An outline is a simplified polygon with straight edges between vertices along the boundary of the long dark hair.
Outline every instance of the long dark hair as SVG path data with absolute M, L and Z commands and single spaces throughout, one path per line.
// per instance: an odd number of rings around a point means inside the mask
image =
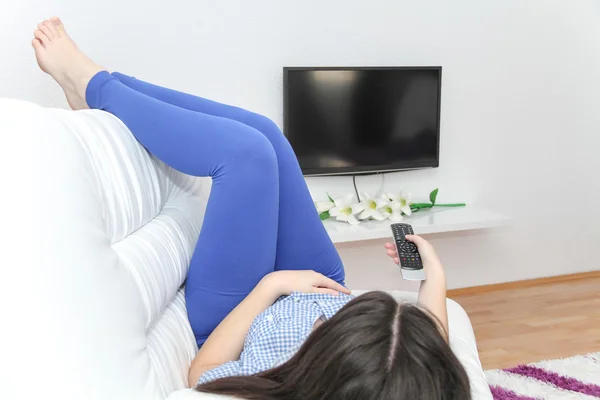
M 292 358 L 280 366 L 254 375 L 223 378 L 197 386 L 196 391 L 228 395 L 251 400 L 314 400 L 318 399 L 335 400 L 471 400 L 470 387 L 466 372 L 443 337 L 438 321 L 426 311 L 415 305 L 400 304 L 390 295 L 384 292 L 369 292 L 354 299 L 342 308 L 338 313 L 315 330 Z

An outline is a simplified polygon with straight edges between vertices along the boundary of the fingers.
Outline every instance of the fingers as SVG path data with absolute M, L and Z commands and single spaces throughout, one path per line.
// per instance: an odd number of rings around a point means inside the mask
M 315 288 L 314 292 L 317 293 L 328 294 L 332 295 L 339 296 L 339 292 L 335 290 L 331 289 L 323 288 Z
M 351 292 L 351 291 L 335 281 L 319 273 L 319 279 L 316 286 L 317 286 L 322 289 L 333 289 L 333 291 L 336 291 L 348 294 L 352 293 Z
M 392 258 L 395 263 L 399 265 L 399 260 L 396 248 L 394 244 L 388 242 L 383 246 L 387 249 L 386 254 L 391 258 Z
M 427 241 L 420 236 L 418 235 L 406 235 L 405 238 L 408 241 L 413 243 L 417 245 L 417 247 L 423 244 L 429 243 Z
M 396 248 L 393 244 L 388 242 L 389 243 L 385 243 L 384 247 L 387 249 L 386 253 L 389 257 L 393 258 L 397 256 L 397 252 Z

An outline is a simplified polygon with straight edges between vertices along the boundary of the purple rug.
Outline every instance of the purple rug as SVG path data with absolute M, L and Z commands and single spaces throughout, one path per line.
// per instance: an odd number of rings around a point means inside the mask
M 490 370 L 485 372 L 494 399 L 499 400 L 577 400 L 600 399 L 600 353 L 592 353 L 583 355 L 563 359 L 550 360 L 499 370 Z

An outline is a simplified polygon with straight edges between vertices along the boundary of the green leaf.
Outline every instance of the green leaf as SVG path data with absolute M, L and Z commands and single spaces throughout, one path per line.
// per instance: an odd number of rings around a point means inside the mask
M 335 202 L 333 198 L 327 193 L 327 196 L 329 200 L 333 203 Z
M 319 216 L 321 220 L 325 220 L 329 218 L 330 218 L 330 216 L 329 211 L 326 211 L 320 214 L 319 215 Z
M 433 206 L 434 205 L 435 205 L 436 200 L 438 193 L 439 188 L 436 188 L 430 193 L 429 198 Z

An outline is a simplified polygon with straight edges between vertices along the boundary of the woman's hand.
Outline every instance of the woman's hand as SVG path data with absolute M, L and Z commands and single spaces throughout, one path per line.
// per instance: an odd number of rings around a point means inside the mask
M 440 260 L 434 248 L 428 241 L 417 235 L 407 235 L 406 240 L 415 244 L 421 257 L 426 278 L 421 284 L 418 297 L 418 303 L 430 311 L 437 319 L 440 323 L 441 333 L 448 343 L 448 321 L 446 303 L 446 281 L 445 272 Z M 386 243 L 387 254 L 393 259 L 396 264 L 400 264 L 395 246 L 391 243 Z
M 406 240 L 415 244 L 417 247 L 422 260 L 425 271 L 437 268 L 441 268 L 442 266 L 441 262 L 433 246 L 428 241 L 417 235 L 406 235 Z M 387 250 L 387 255 L 393 259 L 396 264 L 399 264 L 399 258 L 394 244 L 388 242 L 384 245 Z
M 446 281 L 445 272 L 440 260 L 434 248 L 428 241 L 417 235 L 407 235 L 406 240 L 415 244 L 421 257 L 426 278 L 421 284 L 418 297 L 418 303 L 430 311 L 437 319 L 440 323 L 441 331 L 444 338 L 448 343 L 448 320 L 446 304 Z M 386 243 L 387 255 L 393 259 L 396 264 L 400 264 L 395 246 L 391 243 Z
M 263 280 L 265 284 L 272 287 L 281 295 L 290 295 L 293 291 L 307 293 L 321 293 L 339 295 L 339 292 L 350 294 L 350 290 L 329 278 L 321 274 L 311 270 L 283 270 L 270 273 Z

